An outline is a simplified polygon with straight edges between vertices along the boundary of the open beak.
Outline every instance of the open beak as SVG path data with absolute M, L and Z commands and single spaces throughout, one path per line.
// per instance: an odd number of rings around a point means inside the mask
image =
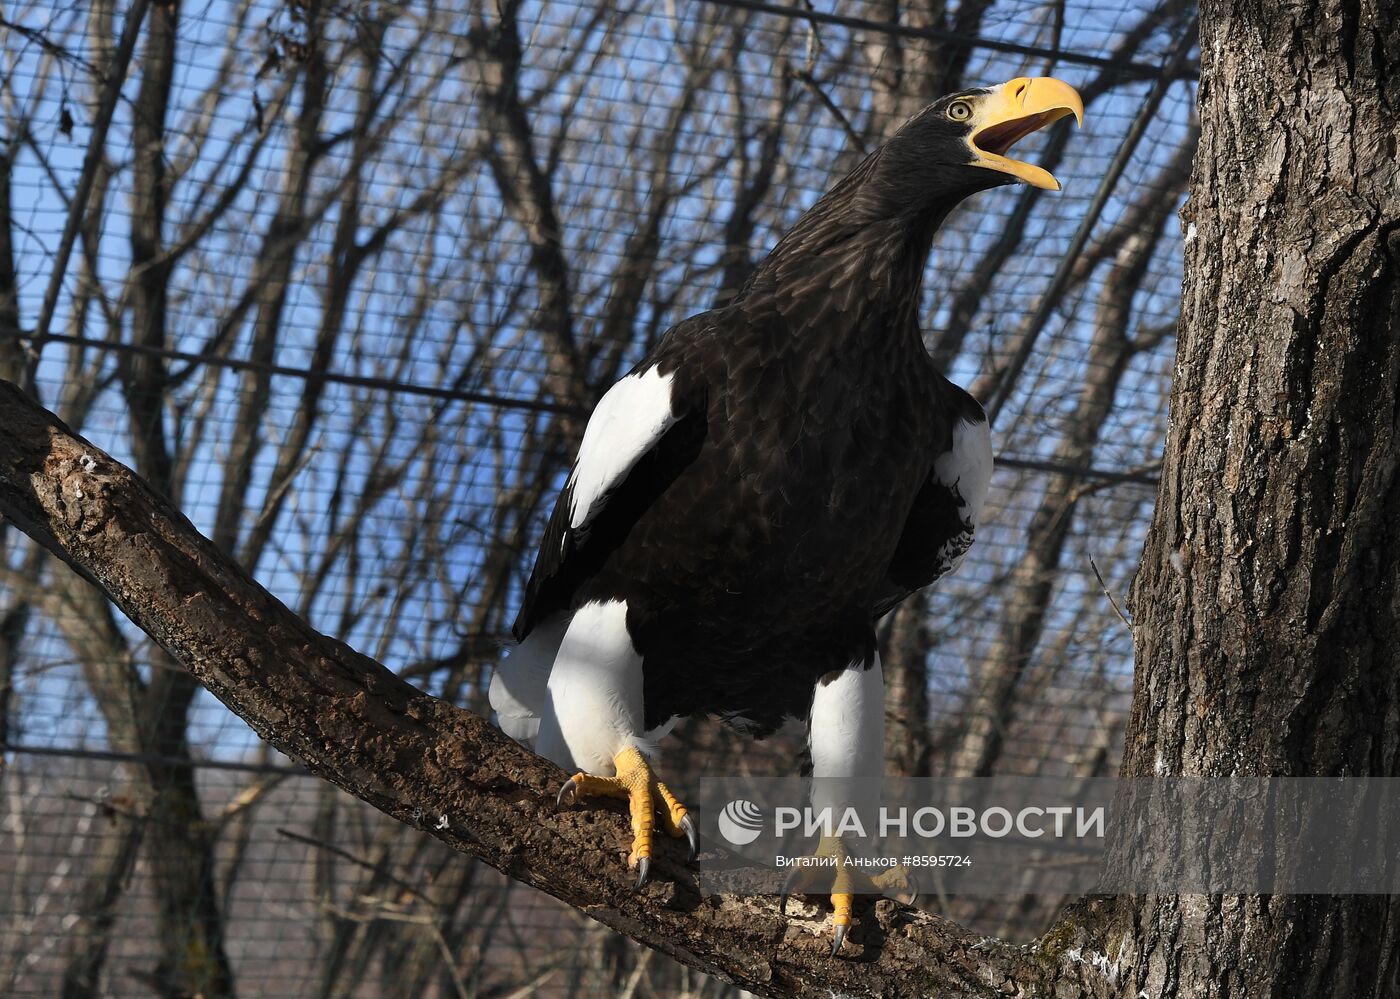
M 1015 78 L 1000 86 L 974 105 L 974 119 L 968 140 L 973 152 L 975 165 L 1005 173 L 1036 187 L 1049 190 L 1060 190 L 1060 184 L 1049 172 L 1035 165 L 1009 158 L 1004 155 L 1016 141 L 1072 113 L 1082 126 L 1083 101 L 1073 87 L 1052 77 Z

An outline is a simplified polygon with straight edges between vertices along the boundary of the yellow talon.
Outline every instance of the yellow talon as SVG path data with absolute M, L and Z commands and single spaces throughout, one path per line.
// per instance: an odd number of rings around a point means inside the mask
M 903 864 L 898 864 L 870 878 L 880 893 L 899 899 L 899 895 L 907 895 L 909 900 L 904 904 L 913 905 L 919 897 L 919 883 L 913 872 Z
M 664 783 L 656 782 L 656 791 L 661 798 L 665 808 L 662 813 L 668 833 L 674 837 L 686 836 L 687 811 Z
M 626 790 L 629 801 L 633 839 L 633 846 L 628 858 L 629 867 L 641 867 L 638 887 L 645 882 L 650 859 L 652 855 L 652 840 L 655 817 L 655 806 L 651 791 L 655 778 L 645 759 L 635 747 L 628 747 L 617 754 L 614 760 L 618 780 Z
M 835 892 L 830 896 L 834 911 L 832 920 L 834 929 L 833 944 L 831 953 L 834 957 L 840 951 L 852 921 L 851 913 L 854 900 L 854 893 Z
M 830 883 L 830 899 L 833 909 L 832 923 L 834 931 L 831 953 L 833 957 L 840 952 L 853 920 L 853 909 L 857 879 L 846 861 L 849 853 L 840 837 L 823 835 L 814 852 L 815 857 L 833 858 L 835 862 L 832 868 L 815 868 L 797 867 L 789 876 L 780 895 L 779 912 L 785 915 L 787 900 L 791 893 L 803 893 L 799 884 L 803 874 L 817 874 L 821 870 L 834 870 Z
M 698 831 L 684 808 L 666 786 L 660 783 L 643 755 L 634 747 L 626 747 L 614 757 L 615 777 L 604 777 L 580 772 L 572 776 L 559 793 L 558 802 L 562 805 L 567 798 L 586 795 L 628 798 L 634 842 L 628 858 L 629 867 L 639 869 L 637 888 L 645 884 L 649 874 L 658 799 L 663 806 L 662 825 L 667 834 L 677 838 L 685 837 L 689 840 L 691 860 L 698 850 Z

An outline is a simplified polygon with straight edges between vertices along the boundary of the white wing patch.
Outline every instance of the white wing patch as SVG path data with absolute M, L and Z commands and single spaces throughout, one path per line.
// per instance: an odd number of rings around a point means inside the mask
M 935 480 L 950 489 L 958 497 L 960 517 L 975 529 L 988 493 L 993 464 L 990 428 L 985 420 L 976 423 L 960 420 L 953 431 L 951 448 L 935 460 L 933 470 Z
M 960 420 L 954 428 L 950 450 L 935 460 L 933 474 L 935 480 L 950 490 L 959 502 L 958 512 L 964 529 L 951 537 L 937 554 L 942 565 L 939 576 L 956 568 L 972 545 L 976 527 L 988 494 L 993 464 L 990 428 L 986 419 L 976 423 Z
M 574 531 L 584 527 L 597 515 L 607 494 L 614 489 L 668 429 L 677 422 L 672 405 L 672 377 L 654 368 L 628 376 L 615 383 L 599 402 L 588 422 L 568 486 L 570 490 L 570 526 Z

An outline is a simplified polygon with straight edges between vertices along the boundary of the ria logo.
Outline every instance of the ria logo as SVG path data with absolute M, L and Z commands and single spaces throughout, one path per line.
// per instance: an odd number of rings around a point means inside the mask
M 751 843 L 759 837 L 762 832 L 764 823 L 762 810 L 754 803 L 745 799 L 737 799 L 728 803 L 719 814 L 717 822 L 720 834 L 734 846 L 743 846 Z

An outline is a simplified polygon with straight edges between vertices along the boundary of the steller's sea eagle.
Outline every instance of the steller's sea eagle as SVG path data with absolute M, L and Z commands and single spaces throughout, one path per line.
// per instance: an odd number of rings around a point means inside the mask
M 954 93 L 922 109 L 821 198 L 776 245 L 731 304 L 682 320 L 599 401 L 588 422 L 571 473 L 552 511 L 513 631 L 521 644 L 494 674 L 489 697 L 502 729 L 575 774 L 559 796 L 601 794 L 630 799 L 634 839 L 630 862 L 646 882 L 657 815 L 664 832 L 696 842 L 694 823 L 650 766 L 652 747 L 680 716 L 715 715 L 761 738 L 789 718 L 807 717 L 813 778 L 851 778 L 877 786 L 883 770 L 883 684 L 874 626 L 878 617 L 958 565 L 972 542 L 993 466 L 989 427 L 980 404 L 936 370 L 924 347 L 917 317 L 921 281 L 935 233 L 956 204 L 975 192 L 1018 181 L 1058 190 L 1048 171 L 1004 155 L 1016 140 L 1084 107 L 1073 87 L 1052 78 L 1017 78 L 998 87 Z M 833 892 L 836 951 L 850 923 L 851 895 Z

